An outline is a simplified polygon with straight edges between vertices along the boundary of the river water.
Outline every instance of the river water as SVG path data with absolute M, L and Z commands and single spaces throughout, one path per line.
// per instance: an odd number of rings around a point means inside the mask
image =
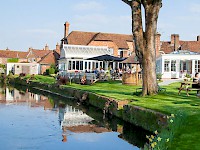
M 9 86 L 1 86 L 0 89 L 0 150 L 65 150 L 63 149 L 72 150 L 136 150 L 142 147 L 146 141 L 145 137 L 148 132 L 138 127 L 132 125 L 114 117 L 110 118 L 105 117 L 102 113 L 102 111 L 90 106 L 82 106 L 78 104 L 71 98 L 65 98 L 40 92 L 40 91 L 32 89 L 27 89 L 24 87 L 18 87 L 14 88 Z

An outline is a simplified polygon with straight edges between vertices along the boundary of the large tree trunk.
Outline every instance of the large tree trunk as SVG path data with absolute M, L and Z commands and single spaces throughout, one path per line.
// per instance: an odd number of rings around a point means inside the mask
M 156 75 L 156 55 L 155 40 L 157 29 L 157 21 L 159 12 L 161 5 L 161 1 L 158 0 L 149 4 L 144 0 L 143 4 L 145 11 L 145 34 L 144 38 L 145 42 L 145 50 L 144 50 L 142 63 L 143 69 L 143 95 L 149 95 L 156 94 L 158 90 Z
M 135 48 L 136 54 L 139 60 L 142 65 L 143 75 L 142 73 L 143 79 L 143 90 L 142 94 L 143 96 L 157 94 L 158 90 L 157 82 L 156 77 L 156 60 L 155 39 L 157 26 L 157 22 L 159 11 L 161 7 L 161 0 L 134 0 L 130 1 L 126 0 L 122 0 L 132 7 L 132 28 L 133 36 L 135 44 Z M 145 32 L 143 32 L 142 17 L 142 13 L 141 8 L 142 4 L 144 6 L 145 14 Z

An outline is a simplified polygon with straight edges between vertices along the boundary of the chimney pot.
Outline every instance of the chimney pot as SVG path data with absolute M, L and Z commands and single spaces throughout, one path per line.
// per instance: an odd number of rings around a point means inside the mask
M 69 26 L 70 26 L 69 22 L 65 22 L 64 27 L 64 38 L 68 36 L 69 32 Z
M 197 37 L 197 41 L 200 41 L 200 35 L 198 36 Z
M 45 48 L 45 50 L 49 50 L 49 47 L 46 43 Z

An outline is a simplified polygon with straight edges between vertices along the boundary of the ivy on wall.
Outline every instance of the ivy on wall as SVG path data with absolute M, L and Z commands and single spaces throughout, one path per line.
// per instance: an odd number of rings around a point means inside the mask
M 20 61 L 19 60 L 19 58 L 9 58 L 8 57 L 7 62 L 12 63 Z

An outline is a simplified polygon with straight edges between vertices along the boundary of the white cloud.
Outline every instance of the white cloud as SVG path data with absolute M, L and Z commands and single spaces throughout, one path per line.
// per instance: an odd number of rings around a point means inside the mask
M 100 11 L 105 9 L 105 5 L 102 4 L 98 2 L 94 1 L 91 1 L 87 2 L 83 2 L 76 4 L 73 8 L 74 10 L 79 11 Z
M 190 5 L 189 10 L 194 13 L 200 13 L 200 4 L 196 4 L 194 3 Z

